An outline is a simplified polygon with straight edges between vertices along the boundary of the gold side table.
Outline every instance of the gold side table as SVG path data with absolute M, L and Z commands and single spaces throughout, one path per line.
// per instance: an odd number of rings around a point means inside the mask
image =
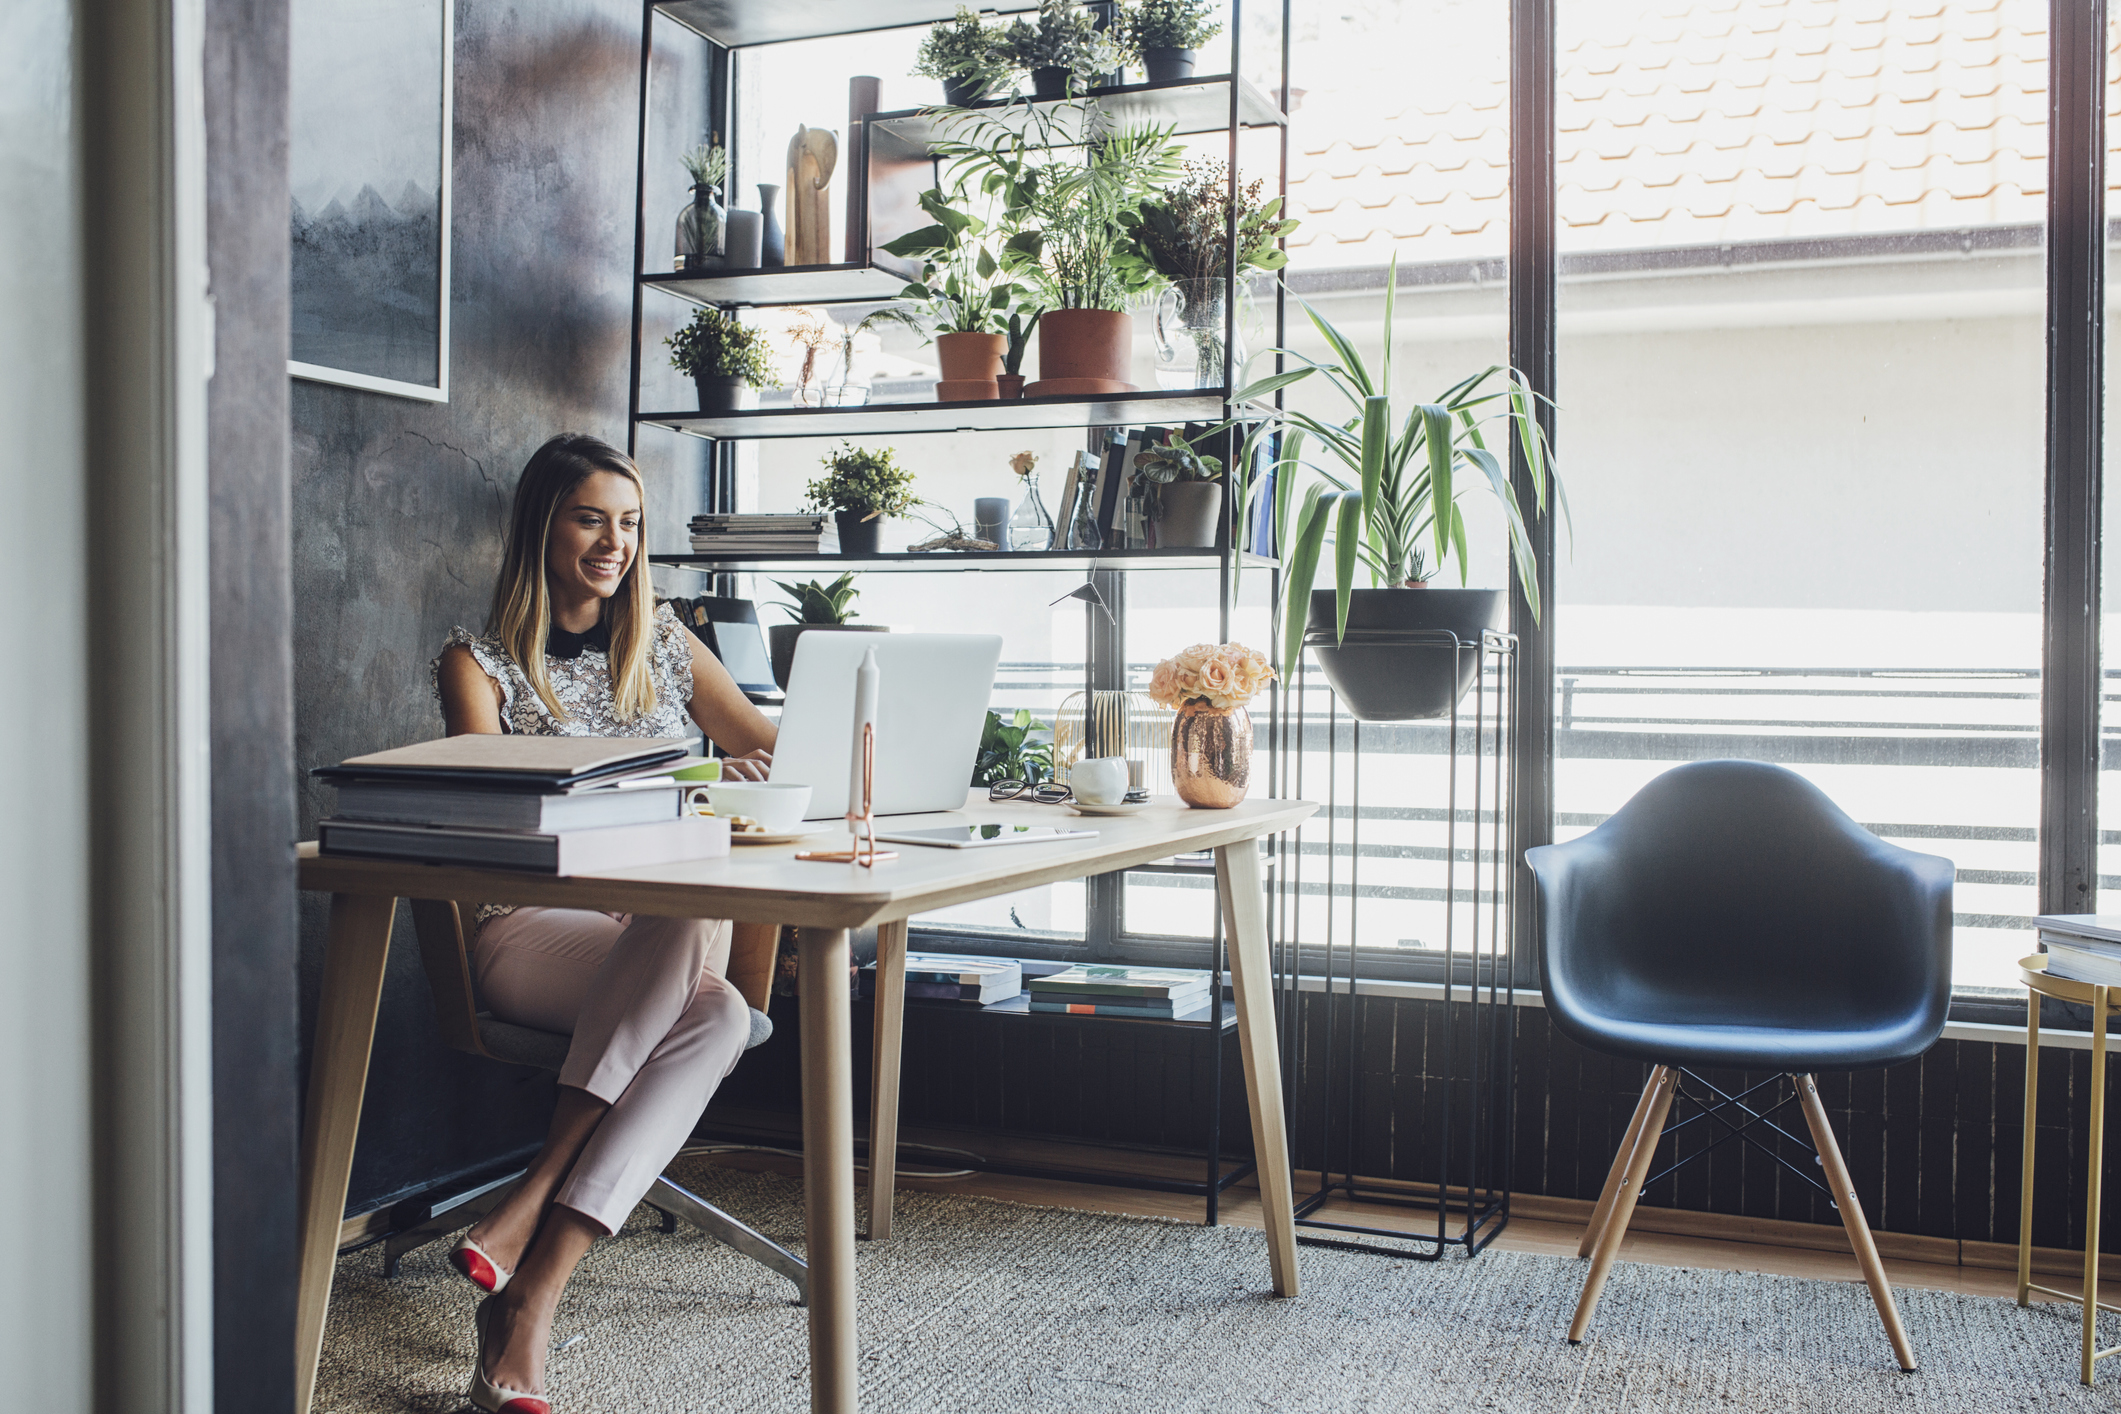
M 2028 1307 L 2034 1291 L 2082 1305 L 2081 1383 L 2092 1385 L 2096 1361 L 2121 1352 L 2121 1346 L 2100 1350 L 2096 1343 L 2096 1314 L 2101 1309 L 2121 1314 L 2121 1307 L 2098 1301 L 2100 1214 L 2102 1190 L 2105 1069 L 2109 1017 L 2121 1008 L 2121 989 L 2047 975 L 2047 956 L 2038 954 L 2020 959 L 2020 975 L 2028 991 L 2025 1099 L 2018 1279 L 2018 1304 Z M 2044 996 L 2092 1008 L 2092 1082 L 2089 1100 L 2089 1146 L 2083 1287 L 2080 1295 L 2037 1284 L 2031 1281 L 2031 1234 L 2036 1119 L 2040 999 Z

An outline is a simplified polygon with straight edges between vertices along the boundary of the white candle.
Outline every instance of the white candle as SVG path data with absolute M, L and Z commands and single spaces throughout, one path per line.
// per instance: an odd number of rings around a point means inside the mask
M 858 669 L 855 679 L 853 730 L 847 815 L 851 821 L 862 812 L 864 800 L 864 728 L 875 724 L 878 707 L 880 672 L 873 648 L 868 648 Z

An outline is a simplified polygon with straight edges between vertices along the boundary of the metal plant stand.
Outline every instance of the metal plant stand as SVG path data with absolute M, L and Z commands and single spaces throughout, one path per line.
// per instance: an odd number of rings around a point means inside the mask
M 1471 693 L 1435 726 L 1397 726 L 1386 730 L 1434 734 L 1450 781 L 1442 811 L 1415 810 L 1411 816 L 1444 821 L 1444 888 L 1430 895 L 1444 903 L 1443 939 L 1434 976 L 1442 1002 L 1424 1050 L 1421 1144 L 1433 1158 L 1432 1178 L 1387 1186 L 1355 1175 L 1363 1087 L 1364 1009 L 1356 1003 L 1361 873 L 1362 723 L 1346 723 L 1350 754 L 1345 947 L 1338 938 L 1341 714 L 1333 696 L 1322 733 L 1305 716 L 1308 663 L 1300 669 L 1292 707 L 1279 711 L 1273 727 L 1285 737 L 1278 757 L 1287 794 L 1302 795 L 1306 733 L 1323 735 L 1327 758 L 1325 924 L 1323 941 L 1305 940 L 1297 924 L 1305 888 L 1305 829 L 1284 863 L 1275 911 L 1282 954 L 1277 960 L 1292 1138 L 1300 1159 L 1316 1158 L 1318 1187 L 1295 1205 L 1300 1242 L 1433 1261 L 1455 1246 L 1474 1256 L 1500 1233 L 1508 1221 L 1514 1149 L 1514 962 L 1508 944 L 1517 873 L 1510 857 L 1511 723 L 1516 720 L 1516 638 L 1485 631 L 1477 644 L 1438 629 L 1401 637 L 1481 657 Z M 1434 1230 L 1378 1227 L 1317 1216 L 1335 1197 L 1433 1212 Z M 1460 765 L 1471 765 L 1470 802 L 1462 801 Z M 1394 1239 L 1397 1247 L 1357 1239 Z

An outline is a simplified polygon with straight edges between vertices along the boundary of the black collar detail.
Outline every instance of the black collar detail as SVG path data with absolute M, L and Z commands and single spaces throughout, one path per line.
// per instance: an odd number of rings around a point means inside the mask
M 608 655 L 610 650 L 610 629 L 608 623 L 601 620 L 591 630 L 579 634 L 566 631 L 555 624 L 549 630 L 545 653 L 548 658 L 563 659 L 574 659 L 579 657 L 585 649 L 594 649 Z

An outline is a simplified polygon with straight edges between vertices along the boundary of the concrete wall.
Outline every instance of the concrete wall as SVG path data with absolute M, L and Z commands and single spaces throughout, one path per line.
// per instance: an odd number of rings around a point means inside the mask
M 79 331 L 82 296 L 74 6 L 66 0 L 25 0 L 0 9 L 0 52 L 8 53 L 13 80 L 0 97 L 0 394 L 0 420 L 16 431 L 26 455 L 7 457 L 0 478 L 8 502 L 22 509 L 28 553 L 10 556 L 0 582 L 21 626 L 0 700 L 0 732 L 21 748 L 0 783 L 0 890 L 10 902 L 0 950 L 10 983 L 0 991 L 0 1065 L 14 1080 L 0 1090 L 0 1249 L 9 1254 L 0 1287 L 0 1358 L 11 1406 L 68 1413 L 89 1409 L 91 1226 L 80 1202 L 91 1190 L 86 774 L 90 749 L 86 729 L 89 640 L 84 425 L 86 402 Z M 53 1221 L 53 1195 L 66 1195 L 69 1219 Z
M 300 381 L 293 384 L 296 765 L 301 769 L 441 733 L 427 667 L 451 625 L 480 626 L 489 599 L 511 487 L 528 455 L 553 432 L 579 429 L 625 445 L 640 7 L 629 0 L 538 0 L 504 8 L 459 6 L 456 55 L 451 400 L 441 406 Z M 441 1047 L 407 917 L 401 915 L 374 1056 L 350 1201 L 355 1211 L 535 1142 L 547 1114 L 549 1083 Z M 656 149 L 651 152 L 651 251 L 685 191 L 675 151 L 700 135 L 705 47 L 665 25 L 658 37 Z M 697 507 L 699 443 L 663 438 L 641 448 L 651 488 L 651 549 L 682 546 L 682 518 Z M 303 899 L 303 1017 L 311 1016 L 324 931 L 323 900 Z M 330 806 L 330 792 L 305 782 L 299 813 L 304 838 Z

